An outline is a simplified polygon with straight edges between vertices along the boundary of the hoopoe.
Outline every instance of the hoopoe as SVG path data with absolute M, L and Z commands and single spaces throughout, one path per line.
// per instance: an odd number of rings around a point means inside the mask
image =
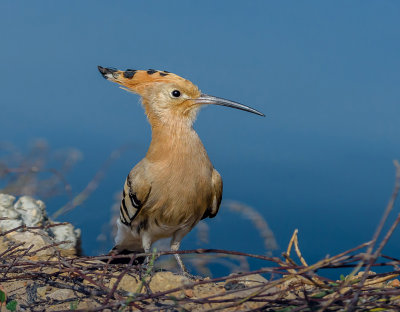
M 150 253 L 151 244 L 160 239 L 172 237 L 170 245 L 171 251 L 177 251 L 183 238 L 202 219 L 215 217 L 218 212 L 222 197 L 223 185 L 220 174 L 215 170 L 199 137 L 192 127 L 200 107 L 207 104 L 221 105 L 235 108 L 264 116 L 261 112 L 247 106 L 231 101 L 202 93 L 192 82 L 167 71 L 149 70 L 134 70 L 128 69 L 124 71 L 97 66 L 104 78 L 122 85 L 125 90 L 139 94 L 152 131 L 152 140 L 146 156 L 132 169 L 125 181 L 120 209 L 120 217 L 117 221 L 118 231 L 115 240 L 116 245 L 113 249 L 119 252 L 126 251 Z M 175 254 L 176 259 L 183 273 L 187 272 L 179 255 Z

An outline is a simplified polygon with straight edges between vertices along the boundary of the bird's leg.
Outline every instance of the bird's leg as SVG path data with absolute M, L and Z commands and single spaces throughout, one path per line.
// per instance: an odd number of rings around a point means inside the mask
M 171 240 L 170 246 L 170 250 L 173 251 L 178 251 L 180 246 L 180 243 L 182 239 L 187 233 L 187 231 L 181 231 L 183 230 L 175 232 Z M 182 275 L 183 275 L 192 279 L 193 278 L 186 268 L 179 254 L 174 254 L 176 260 L 181 270 Z
M 142 246 L 145 252 L 146 253 L 150 253 L 151 243 L 151 239 L 150 235 L 146 232 L 144 232 L 142 236 Z M 144 262 L 144 266 L 146 266 L 149 264 L 150 260 L 150 256 L 148 255 L 147 255 Z
M 179 254 L 174 254 L 176 260 L 183 274 L 184 275 L 188 274 L 188 272 Z M 171 251 L 178 251 L 180 246 L 180 242 L 171 240 L 171 245 L 170 247 Z

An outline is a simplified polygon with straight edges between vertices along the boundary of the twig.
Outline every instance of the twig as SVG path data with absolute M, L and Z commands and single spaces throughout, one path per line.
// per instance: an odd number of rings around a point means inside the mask
M 368 260 L 368 264 L 358 286 L 359 290 L 355 294 L 348 307 L 347 308 L 349 312 L 353 312 L 356 305 L 362 288 L 368 275 L 369 270 L 378 257 L 380 253 L 400 221 L 400 213 L 398 216 L 392 226 L 387 233 L 385 237 L 375 253 L 371 256 L 373 249 L 386 221 L 389 214 L 392 211 L 400 189 L 400 166 L 399 162 L 395 159 L 394 164 L 396 171 L 396 176 L 394 189 L 381 221 L 375 233 L 371 244 L 368 248 L 366 257 L 360 263 L 364 264 Z

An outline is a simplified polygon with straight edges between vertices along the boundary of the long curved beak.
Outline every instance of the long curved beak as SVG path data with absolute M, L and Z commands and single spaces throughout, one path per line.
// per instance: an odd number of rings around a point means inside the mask
M 265 115 L 257 110 L 242 104 L 222 98 L 216 97 L 202 93 L 195 101 L 198 104 L 202 104 L 206 105 L 209 104 L 225 106 L 230 107 L 249 112 L 265 117 Z

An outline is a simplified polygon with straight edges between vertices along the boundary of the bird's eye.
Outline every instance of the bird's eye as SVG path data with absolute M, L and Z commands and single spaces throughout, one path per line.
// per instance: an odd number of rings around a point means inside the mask
M 181 93 L 179 90 L 173 90 L 171 93 L 173 97 L 177 97 L 176 98 L 180 97 Z

